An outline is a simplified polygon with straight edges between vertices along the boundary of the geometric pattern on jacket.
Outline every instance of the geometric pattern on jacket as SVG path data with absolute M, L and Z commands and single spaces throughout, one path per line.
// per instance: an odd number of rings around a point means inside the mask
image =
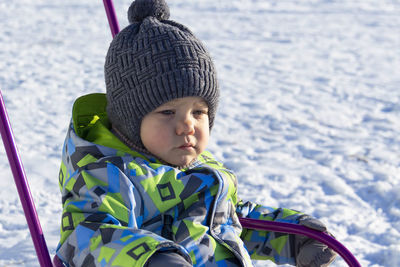
M 293 223 L 298 223 L 299 213 L 288 209 L 266 207 L 252 203 L 238 200 L 236 176 L 213 158 L 209 152 L 202 153 L 193 165 L 182 170 L 163 164 L 153 157 L 139 153 L 130 149 L 115 137 L 108 129 L 109 125 L 105 111 L 105 94 L 91 94 L 79 98 L 74 105 L 73 116 L 64 144 L 59 179 L 63 208 L 61 224 L 61 237 L 57 252 L 58 257 L 69 266 L 144 266 L 148 259 L 157 251 L 176 251 L 195 266 L 228 266 L 234 262 L 239 262 L 244 266 L 252 266 L 251 259 L 273 261 L 278 264 L 295 264 L 294 239 L 292 235 L 246 229 L 242 229 L 238 217 L 244 217 Z

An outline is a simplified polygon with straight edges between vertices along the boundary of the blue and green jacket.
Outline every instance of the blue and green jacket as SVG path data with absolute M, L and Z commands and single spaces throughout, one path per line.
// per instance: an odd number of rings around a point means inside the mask
M 179 253 L 195 266 L 225 266 L 234 258 L 244 266 L 252 266 L 251 259 L 270 260 L 278 264 L 295 264 L 295 257 L 293 236 L 271 232 L 250 230 L 241 227 L 239 217 L 298 223 L 299 213 L 293 210 L 267 207 L 239 200 L 237 193 L 237 181 L 236 176 L 208 152 L 203 152 L 189 168 L 181 169 L 165 165 L 152 156 L 131 150 L 111 132 L 106 112 L 106 98 L 104 94 L 90 94 L 77 99 L 74 104 L 72 118 L 64 144 L 59 179 L 63 209 L 61 228 L 61 237 L 57 252 L 58 257 L 69 266 L 143 266 L 156 251 L 173 251 Z

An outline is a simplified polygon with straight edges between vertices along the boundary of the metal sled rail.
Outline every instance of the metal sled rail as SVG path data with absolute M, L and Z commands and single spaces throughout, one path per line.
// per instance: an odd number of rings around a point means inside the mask
M 329 235 L 325 233 L 314 230 L 301 225 L 286 223 L 271 221 L 266 221 L 254 219 L 244 218 L 239 218 L 241 224 L 243 228 L 268 231 L 302 235 L 309 237 L 327 245 L 329 247 L 338 253 L 345 261 L 350 267 L 361 267 L 360 263 L 357 260 L 353 255 L 347 248 L 334 238 Z
M 1 101 L 0 118 L 1 122 L 0 129 L 1 134 L 7 156 L 17 189 L 27 222 L 35 249 L 41 266 L 52 266 L 49 254 L 42 230 L 37 214 L 33 200 L 26 177 L 22 162 L 18 153 L 5 105 L 0 90 L 0 103 Z

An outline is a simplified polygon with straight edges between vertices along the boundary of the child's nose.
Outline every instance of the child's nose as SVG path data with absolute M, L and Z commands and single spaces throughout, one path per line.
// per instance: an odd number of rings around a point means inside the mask
M 194 124 L 193 119 L 189 116 L 187 116 L 178 121 L 176 129 L 176 134 L 179 135 L 189 135 L 194 133 Z

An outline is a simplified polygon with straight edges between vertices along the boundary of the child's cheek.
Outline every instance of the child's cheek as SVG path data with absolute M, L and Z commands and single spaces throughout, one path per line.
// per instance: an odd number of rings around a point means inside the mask
M 162 125 L 156 128 L 154 132 L 154 141 L 158 143 L 158 145 L 162 146 L 169 142 L 171 139 L 172 138 L 171 127 L 168 127 L 168 125 Z

